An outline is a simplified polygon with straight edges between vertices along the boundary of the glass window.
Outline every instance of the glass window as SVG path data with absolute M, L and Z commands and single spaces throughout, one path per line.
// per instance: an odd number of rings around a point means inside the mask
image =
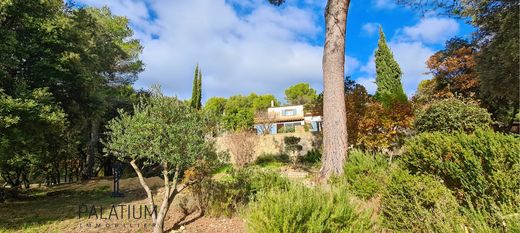
M 296 115 L 296 110 L 294 109 L 290 109 L 286 110 L 283 110 L 282 113 L 283 116 L 292 116 Z

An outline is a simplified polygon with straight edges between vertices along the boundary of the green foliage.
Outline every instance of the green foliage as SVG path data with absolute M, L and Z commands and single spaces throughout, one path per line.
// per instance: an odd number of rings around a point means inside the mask
M 244 96 L 240 95 L 232 96 L 226 101 L 222 117 L 222 123 L 226 129 L 234 131 L 246 130 L 253 127 L 255 113 L 258 111 L 264 111 L 271 106 L 271 101 L 275 102 L 274 103 L 277 107 L 279 103 L 274 96 L 269 94 L 265 95 L 257 95 L 253 93 L 248 96 Z
M 95 8 L 85 7 L 79 8 L 60 0 L 32 1 L 24 1 L 14 0 L 0 3 L 0 84 L 5 94 L 15 99 L 23 99 L 30 93 L 44 87 L 52 94 L 54 104 L 60 107 L 65 114 L 69 124 L 66 131 L 72 141 L 53 139 L 54 146 L 64 143 L 70 149 L 65 164 L 57 166 L 47 161 L 40 166 L 52 167 L 58 171 L 65 166 L 70 169 L 76 169 L 83 161 L 78 161 L 79 151 L 88 151 L 89 156 L 94 162 L 94 155 L 99 151 L 96 145 L 99 132 L 105 122 L 116 114 L 115 109 L 131 106 L 132 97 L 135 93 L 130 85 L 137 79 L 137 74 L 143 70 L 143 63 L 138 59 L 142 48 L 138 40 L 134 39 L 126 18 L 112 15 L 108 8 Z M 25 150 L 35 150 L 39 144 L 47 143 L 44 137 L 40 141 L 28 146 Z
M 285 136 L 284 139 L 285 150 L 288 152 L 298 152 L 302 150 L 304 148 L 300 145 L 299 145 L 301 138 L 293 136 Z
M 359 150 L 351 150 L 345 163 L 343 176 L 339 177 L 340 182 L 344 182 L 347 188 L 352 191 L 355 195 L 364 199 L 369 199 L 380 193 L 384 190 L 389 178 L 388 174 L 396 168 L 389 165 L 388 161 L 384 155 L 379 153 L 365 153 Z
M 295 232 L 366 232 L 372 230 L 372 225 L 367 212 L 359 213 L 351 202 L 349 196 L 343 189 L 326 192 L 318 188 L 308 188 L 301 185 L 293 184 L 287 190 L 275 189 L 265 192 L 260 193 L 257 197 L 257 201 L 251 203 L 246 214 L 246 219 L 248 226 L 248 230 L 252 232 L 267 232 L 271 233 L 284 232 L 290 233 Z
M 194 76 L 192 92 L 192 96 L 190 102 L 190 106 L 195 109 L 200 109 L 202 105 L 201 103 L 202 99 L 202 73 L 197 63 L 197 65 L 194 72 Z
M 413 173 L 430 174 L 441 178 L 446 186 L 453 191 L 462 202 L 467 206 L 469 201 L 474 204 L 476 208 L 484 208 L 489 210 L 505 204 L 511 204 L 519 210 L 520 197 L 517 192 L 520 184 L 520 153 L 520 138 L 491 131 L 477 130 L 474 134 L 457 133 L 449 134 L 437 132 L 433 133 L 422 133 L 408 141 L 405 145 L 405 152 L 403 156 L 403 162 Z
M 455 198 L 447 188 L 443 184 L 433 177 L 425 175 L 414 176 L 405 171 L 396 171 L 392 175 L 388 184 L 382 196 L 381 211 L 383 218 L 383 224 L 386 228 L 397 231 L 412 232 L 442 232 L 440 229 L 449 227 L 444 224 L 449 221 L 456 222 L 461 222 L 461 218 L 458 212 L 459 207 Z
M 322 153 L 317 149 L 313 148 L 314 149 L 309 150 L 306 154 L 299 159 L 299 162 L 310 164 L 316 164 L 320 162 L 322 157 Z
M 210 97 L 206 102 L 204 108 L 204 110 L 211 114 L 215 115 L 220 116 L 224 113 L 227 100 L 228 99 L 226 99 L 222 97 Z
M 18 187 L 23 180 L 27 186 L 30 173 L 34 175 L 42 174 L 47 175 L 55 171 L 56 167 L 72 149 L 69 147 L 74 145 L 69 139 L 66 129 L 68 125 L 65 114 L 61 108 L 54 103 L 54 99 L 47 89 L 36 89 L 20 98 L 14 98 L 5 94 L 0 89 L 0 174 L 5 181 L 13 187 Z
M 286 189 L 289 184 L 288 180 L 280 176 L 276 173 L 266 170 L 254 168 L 244 168 L 237 170 L 232 170 L 228 176 L 218 179 L 206 179 L 192 187 L 192 191 L 202 210 L 211 215 L 218 216 L 223 215 L 230 216 L 254 199 L 257 193 L 267 191 L 274 188 Z
M 379 29 L 380 36 L 378 44 L 378 48 L 375 53 L 376 77 L 377 91 L 375 95 L 376 99 L 382 102 L 385 106 L 389 106 L 397 102 L 399 103 L 403 103 L 407 102 L 407 97 L 405 93 L 402 85 L 401 80 L 402 73 L 398 63 L 395 60 L 391 51 L 386 42 L 385 36 L 381 27 Z
M 449 99 L 444 99 L 433 103 L 424 110 L 418 112 L 415 123 L 415 128 L 420 132 L 431 132 L 435 131 L 452 132 L 459 131 L 468 132 L 472 132 L 479 128 L 489 128 L 492 122 L 489 114 L 486 109 L 480 107 L 474 104 L 466 103 L 460 100 L 451 98 Z
M 255 112 L 261 111 L 265 111 L 268 109 L 267 108 L 271 107 L 271 102 L 273 102 L 274 106 L 279 106 L 280 104 L 278 100 L 271 94 L 257 95 L 253 93 L 248 96 L 248 98 L 250 98 L 252 103 L 252 107 Z
M 285 98 L 288 103 L 292 105 L 298 105 L 302 104 L 304 105 L 309 104 L 314 101 L 317 97 L 316 90 L 311 87 L 308 83 L 299 83 L 289 87 L 285 90 Z
M 477 57 L 477 70 L 481 84 L 481 89 L 484 93 L 510 107 L 518 107 L 520 97 L 518 88 L 519 82 L 520 69 L 518 65 L 520 62 L 520 54 L 514 51 L 520 51 L 520 36 L 517 29 L 520 21 L 519 17 L 518 6 L 515 1 L 493 0 L 485 0 L 475 4 L 468 4 L 464 14 L 472 18 L 472 22 L 478 29 L 475 36 L 476 44 L 480 44 L 480 53 Z
M 105 144 L 107 151 L 122 159 L 130 158 L 134 160 L 138 159 L 142 159 L 149 163 L 156 163 L 167 164 L 169 172 L 173 172 L 176 168 L 182 171 L 195 164 L 196 161 L 217 162 L 214 151 L 213 144 L 205 138 L 207 132 L 204 115 L 176 98 L 163 96 L 159 90 L 155 90 L 152 96 L 146 99 L 141 99 L 140 103 L 134 106 L 134 114 L 130 115 L 120 110 L 120 116 L 110 121 L 107 126 L 108 131 L 108 138 Z
M 254 164 L 258 165 L 262 167 L 273 163 L 286 163 L 290 162 L 290 159 L 288 155 L 286 154 L 265 154 L 261 155 L 256 159 Z

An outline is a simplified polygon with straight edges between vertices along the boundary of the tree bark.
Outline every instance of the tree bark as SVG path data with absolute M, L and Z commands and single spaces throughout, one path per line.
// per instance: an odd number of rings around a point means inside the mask
M 90 139 L 88 147 L 88 151 L 86 161 L 86 167 L 84 171 L 83 178 L 84 179 L 91 179 L 93 175 L 93 169 L 95 161 L 96 154 L 98 149 L 99 133 L 99 122 L 97 119 L 93 119 L 92 121 L 91 119 L 91 126 Z
M 324 182 L 333 174 L 341 174 L 343 171 L 343 164 L 347 155 L 346 153 L 348 148 L 347 137 L 346 110 L 344 96 L 344 76 L 345 54 L 345 40 L 347 16 L 350 0 L 328 0 L 325 11 L 326 31 L 323 59 L 323 69 L 324 89 L 323 110 L 324 114 L 323 123 L 323 134 L 324 156 L 323 164 L 320 170 L 320 177 Z
M 166 162 L 163 165 L 163 170 L 164 188 L 165 186 L 164 192 L 163 201 L 159 210 L 153 231 L 155 233 L 163 233 L 164 223 L 165 219 L 170 206 L 174 199 L 177 194 L 181 191 L 177 190 L 177 183 L 180 172 L 178 165 L 175 170 L 173 179 L 171 184 L 168 175 L 169 170 L 168 165 Z
M 137 165 L 135 160 L 132 160 L 130 163 L 133 168 L 137 174 L 140 182 L 141 186 L 145 189 L 149 203 L 150 204 L 152 209 L 153 209 L 155 205 L 154 202 L 153 195 L 151 190 L 147 184 L 143 176 L 141 171 Z M 155 212 L 151 212 L 153 213 L 152 217 L 154 225 L 156 222 L 157 217 L 155 213 Z

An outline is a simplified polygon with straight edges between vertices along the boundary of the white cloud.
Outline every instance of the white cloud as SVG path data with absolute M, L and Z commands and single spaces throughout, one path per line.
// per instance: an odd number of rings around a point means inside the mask
M 396 43 L 392 43 L 389 45 L 392 49 L 394 53 L 394 57 L 399 64 L 403 73 L 402 79 L 402 83 L 406 93 L 410 96 L 415 93 L 416 89 L 421 80 L 432 78 L 430 75 L 425 74 L 427 71 L 425 62 L 434 52 L 432 49 L 419 42 L 398 42 Z
M 362 30 L 366 35 L 371 36 L 375 34 L 378 30 L 379 24 L 377 23 L 369 22 L 371 23 L 366 23 L 363 25 L 362 26 Z
M 403 73 L 402 80 L 402 84 L 409 97 L 414 94 L 418 85 L 422 80 L 431 78 L 431 75 L 424 74 L 428 71 L 425 64 L 428 58 L 434 54 L 434 49 L 429 46 L 432 43 L 438 43 L 443 42 L 447 39 L 455 35 L 458 30 L 458 24 L 450 19 L 438 18 L 429 18 L 421 20 L 416 25 L 398 30 L 398 33 L 387 43 L 394 54 L 394 57 L 399 64 Z M 375 67 L 374 55 L 373 53 L 366 63 L 360 66 L 359 70 L 363 73 L 356 81 L 366 87 L 369 92 L 373 94 L 377 88 L 373 82 L 376 76 Z M 440 31 L 437 27 L 443 27 Z M 430 32 L 426 29 L 431 27 Z
M 394 0 L 373 0 L 373 3 L 376 8 L 381 9 L 392 9 L 396 7 L 396 4 L 392 1 Z
M 353 57 L 347 55 L 345 58 L 345 72 L 347 75 L 352 73 L 356 71 L 360 67 L 361 63 L 360 62 L 357 58 Z
M 261 93 L 272 93 L 280 97 L 286 87 L 299 82 L 308 82 L 318 90 L 322 89 L 322 72 L 321 68 L 322 54 L 322 46 L 311 45 L 308 41 L 318 36 L 322 29 L 312 9 L 300 8 L 290 4 L 283 7 L 272 7 L 266 1 L 252 0 L 245 1 L 201 0 L 182 1 L 158 0 L 145 3 L 129 0 L 113 0 L 109 1 L 81 0 L 85 4 L 96 6 L 108 5 L 115 14 L 127 16 L 131 21 L 132 28 L 136 29 L 136 36 L 145 47 L 141 56 L 147 67 L 134 86 L 146 88 L 155 83 L 159 83 L 167 94 L 187 98 L 191 95 L 191 85 L 194 67 L 198 63 L 203 71 L 203 94 L 205 99 L 214 96 L 226 96 L 254 92 Z M 347 57 L 349 67 L 357 68 L 360 62 L 355 59 Z M 248 10 L 239 14 L 232 4 L 240 4 Z M 153 10 L 156 16 L 152 21 L 149 17 L 147 10 Z M 152 33 L 159 37 L 152 40 Z
M 403 28 L 402 31 L 404 39 L 412 40 L 415 41 L 419 40 L 429 44 L 436 43 L 442 43 L 448 39 L 456 35 L 459 30 L 459 25 L 454 19 L 446 18 L 439 18 L 432 17 L 428 18 L 421 19 L 419 23 L 413 26 Z
M 375 83 L 375 78 L 373 77 L 358 77 L 356 80 L 357 83 L 362 85 L 363 86 L 364 86 L 368 93 L 373 94 L 375 93 L 377 89 L 377 85 Z

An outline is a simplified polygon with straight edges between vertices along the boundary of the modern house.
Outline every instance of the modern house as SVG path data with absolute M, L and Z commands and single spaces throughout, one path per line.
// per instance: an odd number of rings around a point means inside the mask
M 270 109 L 269 107 L 266 112 L 258 113 L 255 119 L 255 128 L 258 134 L 274 134 L 290 132 L 317 132 L 322 130 L 322 116 L 317 116 L 308 112 L 304 112 L 304 106 L 302 105 L 283 106 L 279 107 L 274 107 L 272 102 Z

